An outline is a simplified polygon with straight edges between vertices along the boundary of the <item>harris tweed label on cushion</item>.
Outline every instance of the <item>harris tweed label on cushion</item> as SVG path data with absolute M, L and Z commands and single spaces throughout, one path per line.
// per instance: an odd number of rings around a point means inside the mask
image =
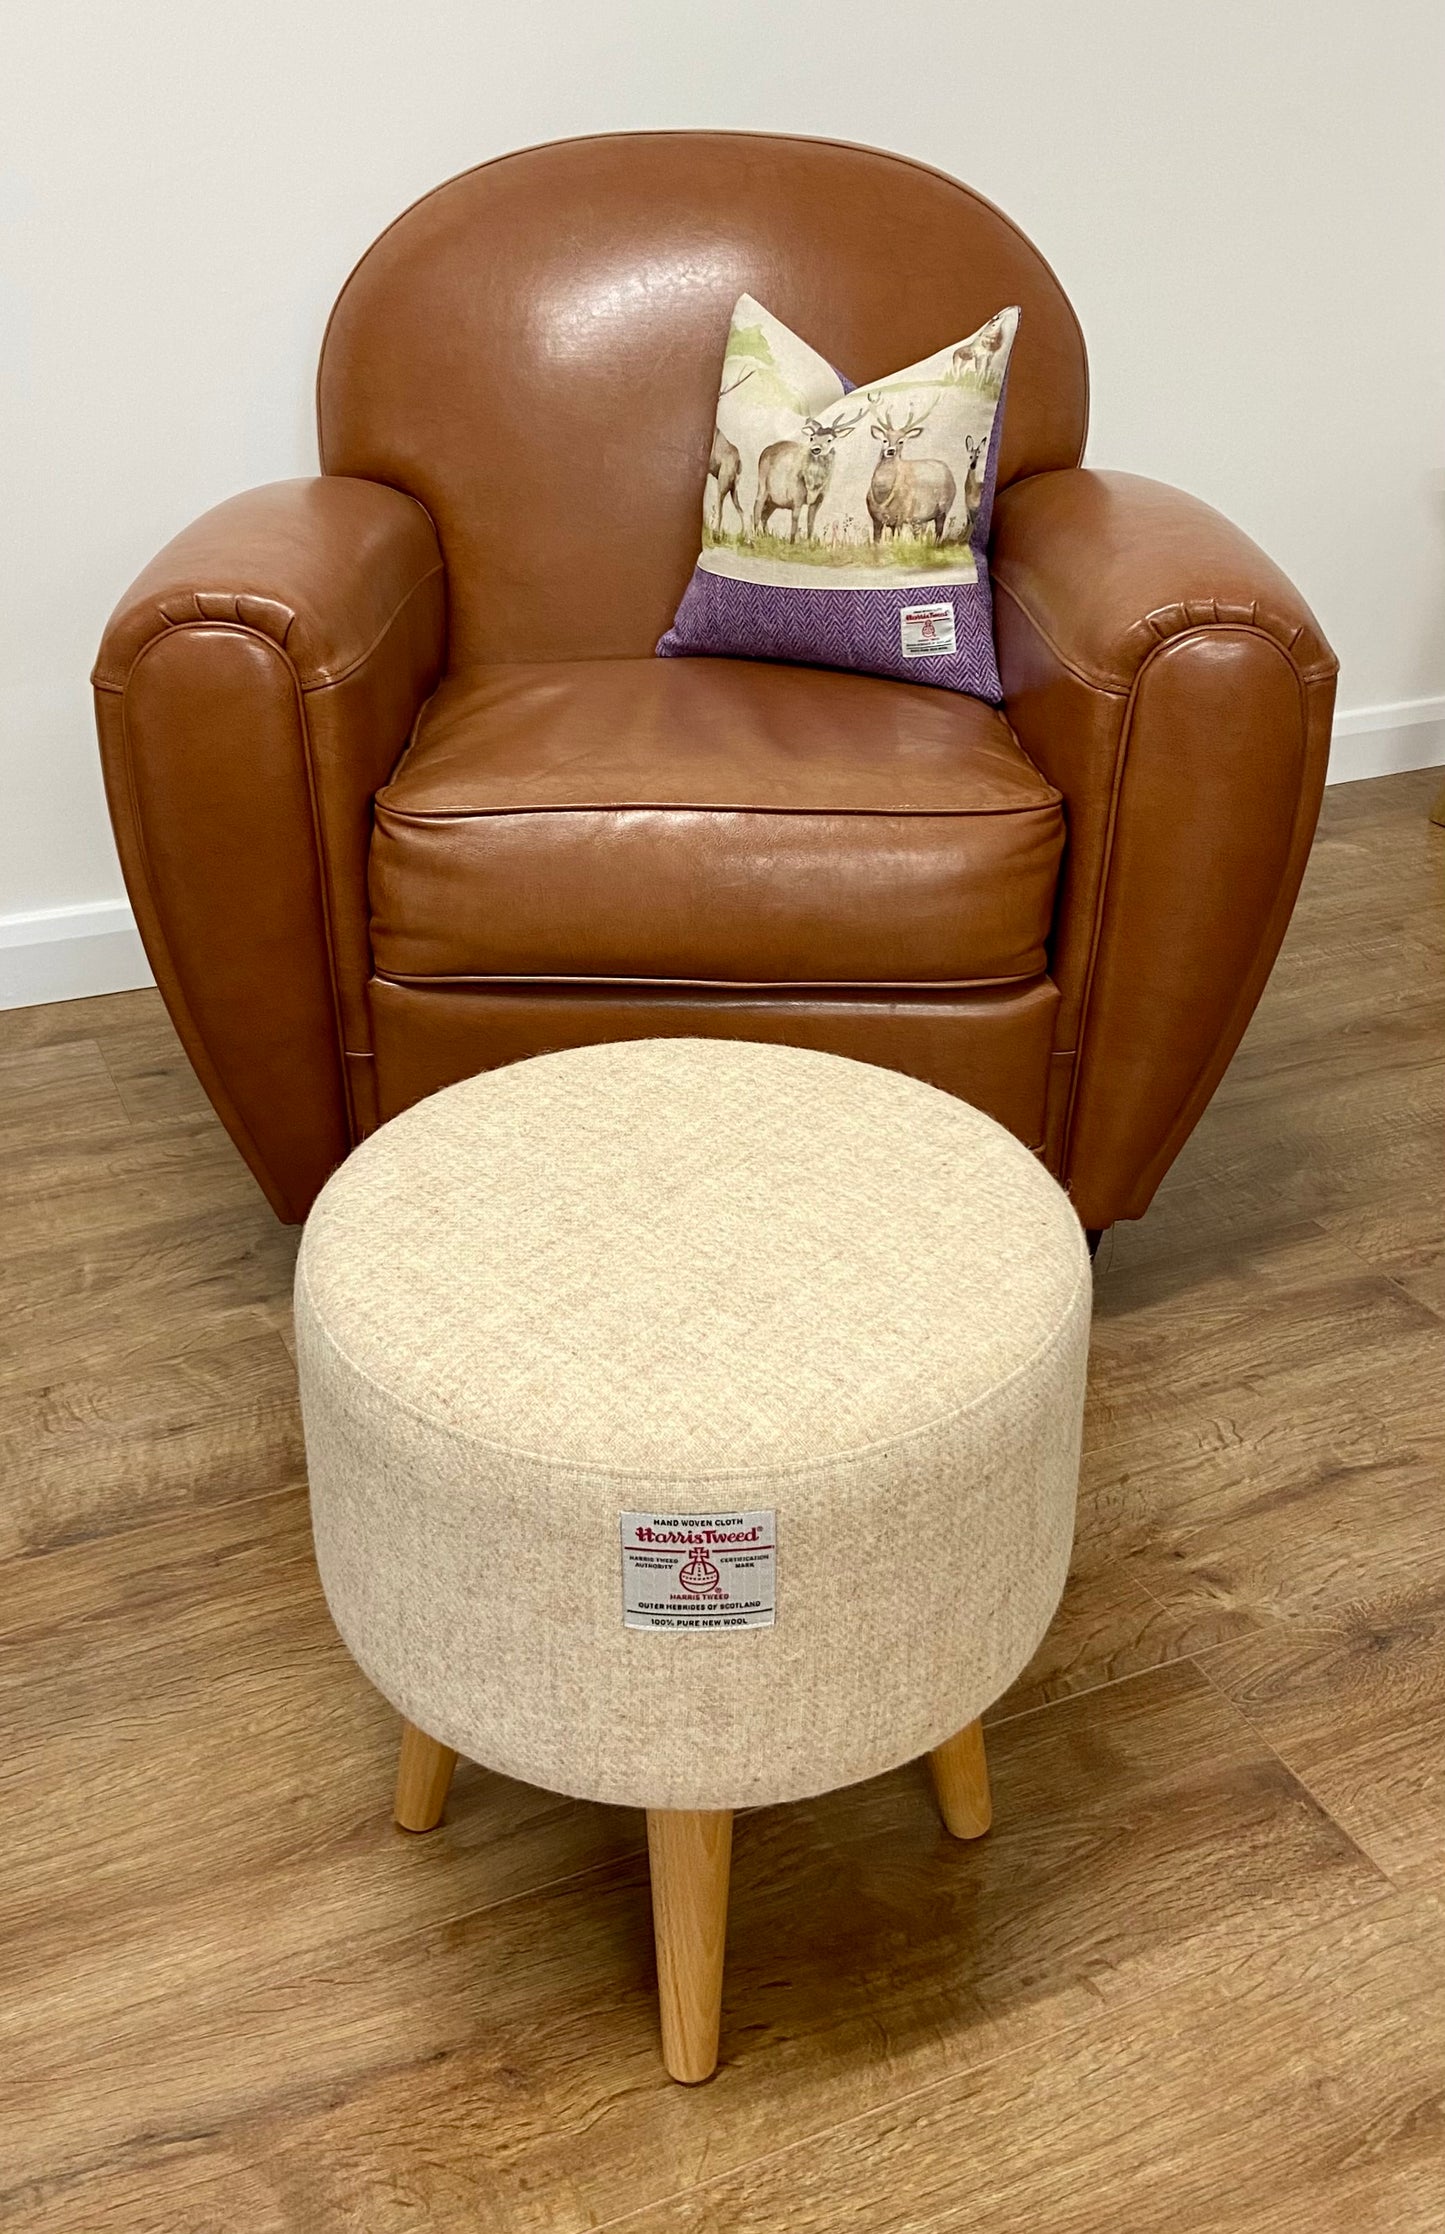
M 818 664 L 957 689 L 997 702 L 1001 697 L 993 640 L 986 555 L 1005 382 L 1019 313 L 1005 308 L 967 339 L 859 390 L 750 296 L 743 295 L 733 310 L 703 504 L 702 550 L 672 626 L 657 645 L 659 656 L 727 655 Z

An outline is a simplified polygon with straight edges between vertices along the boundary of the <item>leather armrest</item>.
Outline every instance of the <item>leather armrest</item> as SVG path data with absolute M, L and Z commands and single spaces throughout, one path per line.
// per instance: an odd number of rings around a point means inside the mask
M 303 689 L 326 688 L 354 670 L 385 634 L 399 608 L 443 567 L 434 528 L 423 506 L 402 492 L 360 479 L 319 477 L 270 484 L 226 500 L 183 529 L 147 566 L 120 602 L 107 625 L 92 679 L 96 687 L 123 690 L 135 660 L 148 643 L 170 628 L 207 621 L 238 623 L 267 637 L 285 652 Z
M 1333 678 L 1338 665 L 1310 610 L 1288 578 L 1240 529 L 1212 507 L 1176 488 L 1133 474 L 1077 469 L 1037 475 L 998 492 L 990 564 L 995 582 L 1065 665 L 1094 688 L 1115 693 L 1128 691 L 1149 655 L 1170 639 L 1210 625 L 1250 627 L 1274 639 L 1305 681 Z
M 281 1216 L 296 1219 L 374 1113 L 366 987 L 370 971 L 366 875 L 373 795 L 390 774 L 443 664 L 446 580 L 436 534 L 424 507 L 400 491 L 358 479 L 329 477 L 273 484 L 226 501 L 184 530 L 145 570 L 111 616 L 93 675 L 108 799 L 128 889 L 156 977 L 202 1083 Z
M 1328 752 L 1337 662 L 1306 603 L 1273 562 L 1218 512 L 1185 493 L 1133 475 L 1073 470 L 1035 476 L 999 492 L 994 518 L 995 623 L 1007 714 L 1024 749 L 1064 796 L 1069 836 L 1050 963 L 1062 996 L 1050 1114 L 1050 1157 L 1090 1227 L 1141 1214 L 1217 1084 L 1259 997 L 1289 918 L 1314 829 Z

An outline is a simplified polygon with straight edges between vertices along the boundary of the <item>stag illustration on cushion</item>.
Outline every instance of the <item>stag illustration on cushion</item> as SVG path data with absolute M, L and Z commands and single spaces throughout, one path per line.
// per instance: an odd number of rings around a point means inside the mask
M 997 702 L 1001 694 L 993 645 L 986 551 L 1006 374 L 1020 313 L 1002 309 L 971 336 L 859 391 L 761 304 L 743 294 L 731 317 L 703 501 L 702 549 L 672 626 L 657 645 L 659 656 L 727 655 L 826 665 L 964 691 Z

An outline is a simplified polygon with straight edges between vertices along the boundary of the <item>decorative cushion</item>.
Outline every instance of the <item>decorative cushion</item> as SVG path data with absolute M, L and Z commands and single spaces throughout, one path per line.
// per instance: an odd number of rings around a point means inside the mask
M 448 677 L 422 716 L 414 743 L 377 799 L 370 867 L 373 954 L 380 975 L 411 980 L 486 978 L 637 979 L 742 984 L 959 984 L 1030 978 L 1044 969 L 1064 833 L 1061 799 L 1018 748 L 1001 713 L 981 704 L 866 678 L 731 661 L 661 662 L 647 658 L 490 667 Z
M 1019 313 L 1005 308 L 970 337 L 859 391 L 760 304 L 744 294 L 734 309 L 725 357 L 703 507 L 702 553 L 659 656 L 717 654 L 812 663 L 940 686 L 998 701 L 1002 696 L 993 644 L 986 555 L 1005 381 Z
M 318 1563 L 333 1617 L 363 1670 L 409 1721 L 470 1758 L 549 1789 L 644 1808 L 728 1808 L 785 1801 L 865 1778 L 930 1750 L 989 1706 L 1029 1659 L 1055 1608 L 1069 1564 L 1092 1287 L 1083 1233 L 1063 1192 L 1026 1148 L 966 1103 L 885 1070 L 798 1048 L 680 1039 L 604 1045 L 537 1058 L 469 1080 L 418 1104 L 363 1142 L 321 1193 L 306 1228 L 295 1284 L 298 1359 Z

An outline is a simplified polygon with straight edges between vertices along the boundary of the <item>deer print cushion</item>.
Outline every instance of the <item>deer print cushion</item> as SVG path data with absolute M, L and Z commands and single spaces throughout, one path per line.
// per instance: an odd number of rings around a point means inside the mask
M 970 337 L 860 391 L 751 297 L 743 295 L 734 310 L 725 356 L 703 507 L 702 550 L 672 626 L 656 646 L 660 656 L 729 655 L 817 664 L 927 683 L 1000 700 L 985 557 L 1005 380 L 1018 309 L 1003 309 Z

